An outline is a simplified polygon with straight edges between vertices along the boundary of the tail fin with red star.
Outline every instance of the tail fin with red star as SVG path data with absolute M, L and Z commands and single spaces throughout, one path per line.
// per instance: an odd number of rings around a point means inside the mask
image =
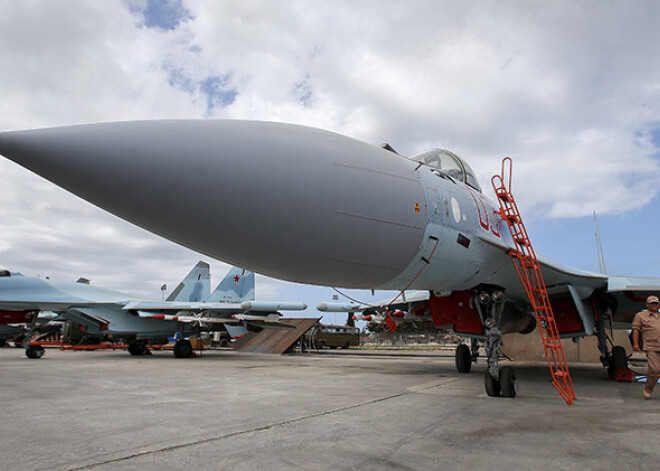
M 246 301 L 255 301 L 255 276 L 253 272 L 233 266 L 206 301 L 209 302 L 229 302 L 234 303 Z

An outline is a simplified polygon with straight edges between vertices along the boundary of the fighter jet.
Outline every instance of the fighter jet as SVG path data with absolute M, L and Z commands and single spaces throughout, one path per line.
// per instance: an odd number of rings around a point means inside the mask
M 150 231 L 212 257 L 263 274 L 290 281 L 348 288 L 428 291 L 430 315 L 437 327 L 448 326 L 458 334 L 486 341 L 490 346 L 485 386 L 489 395 L 515 395 L 515 377 L 509 369 L 500 382 L 498 365 L 502 332 L 531 332 L 535 322 L 529 299 L 509 255 L 518 248 L 496 204 L 486 198 L 469 163 L 448 150 L 432 149 L 407 157 L 394 152 L 391 146 L 375 146 L 331 132 L 291 124 L 226 120 L 170 120 L 91 124 L 29 131 L 0 133 L 0 154 L 100 207 Z M 554 308 L 559 332 L 564 338 L 597 334 L 604 366 L 626 361 L 622 347 L 608 350 L 606 324 L 629 325 L 635 312 L 642 308 L 645 295 L 660 289 L 660 280 L 607 275 L 576 270 L 539 257 L 539 264 Z M 468 370 L 472 354 L 460 348 L 460 364 Z M 160 209 L 164 206 L 170 208 L 164 217 Z
M 213 292 L 209 295 L 209 264 L 200 261 L 164 302 L 133 300 L 130 295 L 103 289 L 84 282 L 69 283 L 23 276 L 5 270 L 0 278 L 0 309 L 19 311 L 51 311 L 60 315 L 55 319 L 72 321 L 84 326 L 87 333 L 94 335 L 112 335 L 113 339 L 122 339 L 129 342 L 128 352 L 132 355 L 143 355 L 147 353 L 146 345 L 150 342 L 162 343 L 177 333 L 180 338 L 174 346 L 174 355 L 180 359 L 192 356 L 192 344 L 185 338 L 198 331 L 227 331 L 232 338 L 245 334 L 248 329 L 257 330 L 268 328 L 290 329 L 295 328 L 280 319 L 281 315 L 277 310 L 305 310 L 305 303 L 285 303 L 254 300 L 254 273 L 240 268 L 233 267 Z M 44 352 L 43 346 L 30 344 L 28 334 L 26 354 L 29 358 L 40 358 Z

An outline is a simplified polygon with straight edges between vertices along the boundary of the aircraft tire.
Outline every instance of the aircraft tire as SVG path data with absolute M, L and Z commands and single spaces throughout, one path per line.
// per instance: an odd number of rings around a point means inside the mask
M 610 379 L 614 379 L 616 369 L 627 368 L 628 366 L 628 359 L 626 353 L 625 348 L 621 346 L 614 346 L 612 349 L 610 363 L 608 367 L 608 375 Z
M 464 344 L 459 344 L 456 349 L 455 354 L 455 360 L 456 368 L 459 373 L 470 373 L 472 364 L 471 352 L 469 346 Z
M 135 356 L 141 356 L 145 354 L 146 352 L 146 347 L 142 344 L 136 342 L 132 342 L 128 347 L 128 351 L 130 355 Z
M 183 339 L 176 342 L 173 349 L 174 354 L 176 358 L 191 358 L 193 351 L 191 343 L 187 339 Z
M 500 397 L 501 390 L 500 387 L 500 381 L 492 377 L 488 371 L 486 371 L 485 376 L 485 387 L 487 394 L 491 397 Z
M 500 369 L 500 377 L 501 397 L 507 397 L 512 398 L 516 397 L 517 391 L 517 381 L 514 369 L 509 366 L 507 366 Z
M 614 365 L 614 369 L 626 368 L 628 365 L 628 361 L 626 352 L 624 347 L 620 346 L 614 346 L 612 349 L 612 364 Z
M 25 352 L 26 356 L 31 359 L 38 359 L 44 356 L 45 351 L 43 347 L 39 345 L 30 345 L 26 348 Z

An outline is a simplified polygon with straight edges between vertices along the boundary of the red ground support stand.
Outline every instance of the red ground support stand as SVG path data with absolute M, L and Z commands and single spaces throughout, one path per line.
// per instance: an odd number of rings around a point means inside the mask
M 512 159 L 507 156 L 502 162 L 502 173 L 493 177 L 491 181 L 500 206 L 499 214 L 507 223 L 517 249 L 508 250 L 535 313 L 552 378 L 553 385 L 568 405 L 572 405 L 576 397 L 552 310 L 546 288 L 537 259 L 511 191 Z M 508 179 L 505 184 L 505 174 L 508 173 Z M 505 171 L 508 162 L 508 172 Z
M 632 382 L 634 381 L 634 377 L 632 371 L 628 368 L 620 368 L 615 370 L 614 375 L 614 380 L 618 382 Z

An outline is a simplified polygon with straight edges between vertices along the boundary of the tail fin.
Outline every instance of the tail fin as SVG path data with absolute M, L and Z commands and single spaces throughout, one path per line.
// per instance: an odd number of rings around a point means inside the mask
M 255 276 L 253 272 L 237 267 L 233 267 L 227 274 L 207 300 L 207 302 L 232 302 L 253 301 L 255 298 Z
M 204 262 L 200 261 L 174 290 L 168 297 L 166 301 L 203 302 L 209 296 L 210 288 L 210 273 L 209 264 Z
M 605 262 L 604 261 L 602 247 L 601 243 L 600 236 L 599 228 L 596 216 L 596 212 L 594 210 L 593 215 L 596 233 L 595 233 L 597 244 L 597 249 L 599 258 L 600 270 L 601 274 L 606 274 Z

